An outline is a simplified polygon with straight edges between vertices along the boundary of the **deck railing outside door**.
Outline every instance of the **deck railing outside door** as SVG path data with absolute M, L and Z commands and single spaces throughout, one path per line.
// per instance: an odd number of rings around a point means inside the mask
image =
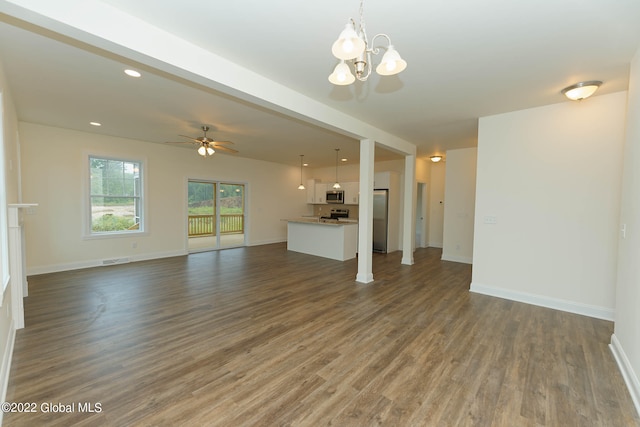
M 215 215 L 188 215 L 188 232 L 189 237 L 206 236 L 211 236 L 215 235 Z M 220 234 L 239 234 L 244 233 L 244 214 L 220 214 L 221 227 Z

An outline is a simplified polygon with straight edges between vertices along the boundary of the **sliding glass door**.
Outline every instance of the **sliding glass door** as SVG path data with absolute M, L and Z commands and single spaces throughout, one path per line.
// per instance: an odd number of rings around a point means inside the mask
M 218 199 L 219 201 L 219 248 L 245 246 L 245 234 L 244 223 L 245 215 L 244 184 L 219 183 Z
M 190 252 L 213 250 L 223 248 L 245 246 L 245 185 L 235 183 L 188 180 L 188 247 Z

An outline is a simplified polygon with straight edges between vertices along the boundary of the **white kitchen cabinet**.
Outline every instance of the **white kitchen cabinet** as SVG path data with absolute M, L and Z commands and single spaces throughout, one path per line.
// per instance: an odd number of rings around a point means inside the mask
M 314 204 L 326 204 L 326 199 L 327 183 L 320 183 L 316 182 L 315 185 L 315 191 Z
M 306 199 L 308 204 L 314 204 L 315 202 L 315 197 L 316 191 L 315 193 L 316 180 L 314 179 L 309 179 L 308 181 L 307 179 L 306 190 Z
M 355 205 L 359 204 L 359 182 L 345 182 L 341 184 L 344 192 L 344 204 Z
M 374 174 L 374 189 L 390 189 L 391 185 L 391 173 L 389 172 L 380 172 Z

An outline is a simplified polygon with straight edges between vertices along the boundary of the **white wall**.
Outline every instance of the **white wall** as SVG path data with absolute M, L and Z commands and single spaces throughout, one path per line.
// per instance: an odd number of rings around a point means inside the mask
M 639 413 L 640 413 L 640 266 L 640 201 L 640 134 L 640 50 L 638 50 L 631 66 L 628 101 L 625 151 L 620 224 L 626 228 L 626 233 L 619 235 L 619 252 L 616 297 L 615 332 L 612 338 L 612 348 L 622 371 Z
M 446 163 L 442 161 L 441 162 L 432 164 L 430 172 L 429 191 L 429 237 L 428 244 L 430 247 L 443 248 L 444 218 L 445 194 L 445 183 Z
M 470 148 L 446 151 L 445 195 L 443 237 L 443 245 L 442 260 L 453 261 L 472 264 L 473 259 L 473 244 L 476 177 L 477 148 Z
M 612 320 L 615 306 L 615 283 L 622 155 L 626 101 L 626 91 L 596 97 L 580 102 L 568 102 L 488 117 L 480 118 L 479 131 L 474 259 L 471 290 Z M 495 217 L 496 224 L 485 224 L 486 217 Z
M 17 145 L 17 121 L 16 114 L 2 64 L 0 62 L 0 92 L 2 92 L 3 130 L 1 151 L 2 149 L 4 154 L 4 174 L 0 174 L 0 191 L 5 192 L 7 204 L 19 202 L 19 161 Z M 14 308 L 11 302 L 11 290 L 10 286 L 5 290 L 0 309 L 0 401 L 5 400 L 15 333 L 15 326 L 12 321 Z M 0 411 L 0 424 L 2 421 L 2 415 Z M 2 245 L 0 245 L 0 251 L 2 251 Z
M 305 193 L 297 190 L 300 168 L 224 155 L 202 158 L 194 150 L 75 131 L 20 122 L 23 169 L 23 200 L 40 204 L 35 215 L 26 215 L 25 220 L 27 259 L 27 270 L 30 274 L 100 265 L 104 259 L 127 257 L 135 260 L 185 254 L 187 250 L 186 227 L 186 181 L 190 178 L 239 182 L 247 185 L 247 215 L 246 231 L 249 245 L 286 241 L 286 224 L 282 219 L 308 212 Z M 87 158 L 88 153 L 121 158 L 143 159 L 146 168 L 147 234 L 105 239 L 83 239 L 83 221 L 86 210 Z M 278 196 L 278 203 L 274 203 L 274 195 Z

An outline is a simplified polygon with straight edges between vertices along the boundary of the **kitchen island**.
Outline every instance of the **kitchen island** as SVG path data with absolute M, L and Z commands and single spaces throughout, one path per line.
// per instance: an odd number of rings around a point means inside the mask
M 287 219 L 288 225 L 288 229 L 287 250 L 313 255 L 341 261 L 345 261 L 356 257 L 358 236 L 358 226 L 357 221 L 333 220 L 325 220 L 314 218 Z

